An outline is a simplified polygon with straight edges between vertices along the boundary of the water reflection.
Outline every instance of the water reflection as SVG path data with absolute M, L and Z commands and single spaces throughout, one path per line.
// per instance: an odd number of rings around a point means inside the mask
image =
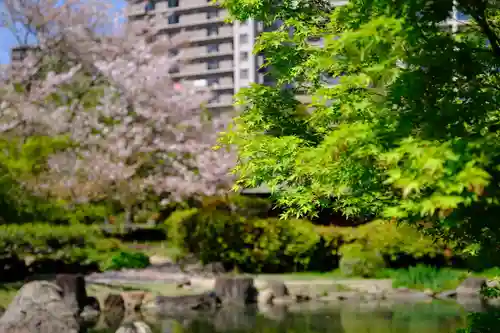
M 128 318 L 128 322 L 138 320 L 148 323 L 154 333 L 218 333 L 222 332 L 235 333 L 330 333 L 453 333 L 459 328 L 465 326 L 466 311 L 459 304 L 434 302 L 415 304 L 339 304 L 335 306 L 297 306 L 289 308 L 283 307 L 274 307 L 258 311 L 254 308 L 223 310 L 213 313 L 205 313 L 178 315 L 174 317 L 166 315 L 150 317 L 139 315 L 134 318 Z M 91 333 L 114 333 L 120 324 L 114 324 L 104 327 L 110 320 L 100 319 L 98 324 L 88 331 Z

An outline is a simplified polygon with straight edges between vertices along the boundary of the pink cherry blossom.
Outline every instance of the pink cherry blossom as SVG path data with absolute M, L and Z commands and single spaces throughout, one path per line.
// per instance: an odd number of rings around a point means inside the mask
M 183 65 L 182 47 L 187 42 L 179 36 L 174 39 L 158 37 L 154 21 L 128 25 L 110 14 L 109 2 L 98 0 L 43 0 L 4 0 L 8 15 L 7 27 L 23 26 L 37 42 L 37 50 L 20 63 L 14 63 L 2 72 L 0 87 L 0 133 L 22 138 L 32 135 L 52 136 L 67 135 L 75 145 L 55 152 L 47 161 L 46 170 L 24 184 L 39 194 L 48 194 L 78 202 L 106 198 L 116 198 L 126 205 L 134 205 L 147 193 L 155 193 L 165 200 L 177 200 L 198 195 L 215 194 L 228 189 L 233 181 L 230 171 L 236 161 L 230 152 L 211 149 L 216 144 L 218 132 L 224 130 L 232 116 L 228 113 L 207 121 L 203 105 L 210 97 L 210 91 L 195 86 L 190 82 L 176 82 L 170 75 L 172 69 Z M 43 75 L 49 59 L 69 68 Z M 84 107 L 84 97 L 93 92 L 95 107 Z M 83 92 L 75 93 L 70 87 L 80 82 L 85 87 Z M 167 51 L 174 48 L 182 50 L 175 57 Z M 22 91 L 14 88 L 20 84 L 28 88 Z

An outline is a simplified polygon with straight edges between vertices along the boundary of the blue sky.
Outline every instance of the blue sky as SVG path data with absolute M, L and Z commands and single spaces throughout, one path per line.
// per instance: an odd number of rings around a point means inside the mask
M 4 64 L 9 62 L 10 56 L 10 48 L 16 45 L 17 42 L 10 32 L 3 28 L 0 28 L 0 64 Z M 108 0 L 106 1 L 111 1 L 113 5 L 117 10 L 122 9 L 125 5 L 125 0 Z M 4 11 L 3 2 L 4 1 L 0 0 L 0 13 Z

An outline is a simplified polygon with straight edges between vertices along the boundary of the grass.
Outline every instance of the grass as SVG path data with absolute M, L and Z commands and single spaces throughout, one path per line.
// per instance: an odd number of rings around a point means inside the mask
M 388 269 L 381 272 L 381 276 L 384 276 L 393 280 L 393 288 L 404 287 L 416 290 L 431 290 L 437 292 L 454 289 L 459 286 L 460 283 L 470 275 L 467 271 L 448 268 L 443 268 L 439 269 L 434 267 L 422 265 L 418 265 L 407 269 L 392 270 Z
M 18 283 L 14 283 L 0 284 L 0 306 L 6 308 L 10 303 L 16 294 L 19 289 L 22 285 L 21 281 Z
M 483 277 L 491 279 L 500 279 L 500 267 L 495 267 L 479 272 L 473 272 L 471 275 L 478 277 Z

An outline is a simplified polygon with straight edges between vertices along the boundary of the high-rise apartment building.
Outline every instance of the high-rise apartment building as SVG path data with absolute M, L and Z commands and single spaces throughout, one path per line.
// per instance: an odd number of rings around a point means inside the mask
M 153 16 L 161 34 L 172 36 L 182 32 L 189 38 L 189 45 L 183 51 L 184 55 L 189 62 L 172 76 L 181 80 L 193 81 L 199 84 L 204 84 L 212 89 L 215 97 L 207 104 L 208 109 L 220 111 L 232 109 L 233 95 L 242 87 L 247 86 L 252 82 L 259 82 L 262 78 L 257 71 L 262 62 L 258 64 L 258 58 L 252 55 L 253 44 L 259 29 L 259 24 L 252 20 L 242 23 L 229 24 L 224 21 L 227 16 L 226 10 L 213 5 L 211 0 L 144 0 L 134 1 L 130 0 L 127 10 L 127 15 L 129 22 L 140 20 Z
M 129 0 L 127 15 L 130 22 L 137 20 L 142 20 L 148 17 L 154 17 L 160 32 L 172 36 L 183 31 L 188 37 L 191 43 L 184 51 L 185 56 L 190 62 L 177 73 L 173 74 L 174 78 L 192 81 L 208 86 L 214 91 L 214 98 L 208 103 L 208 108 L 214 110 L 232 110 L 233 95 L 242 87 L 248 86 L 252 82 L 267 84 L 273 84 L 272 79 L 264 74 L 259 68 L 263 63 L 263 56 L 256 56 L 252 54 L 255 39 L 258 34 L 264 30 L 262 24 L 253 20 L 231 24 L 224 22 L 227 15 L 226 10 L 213 5 L 212 0 Z M 454 10 L 449 21 L 442 23 L 455 31 L 468 17 Z M 332 0 L 337 5 L 343 5 L 348 1 L 342 0 Z

